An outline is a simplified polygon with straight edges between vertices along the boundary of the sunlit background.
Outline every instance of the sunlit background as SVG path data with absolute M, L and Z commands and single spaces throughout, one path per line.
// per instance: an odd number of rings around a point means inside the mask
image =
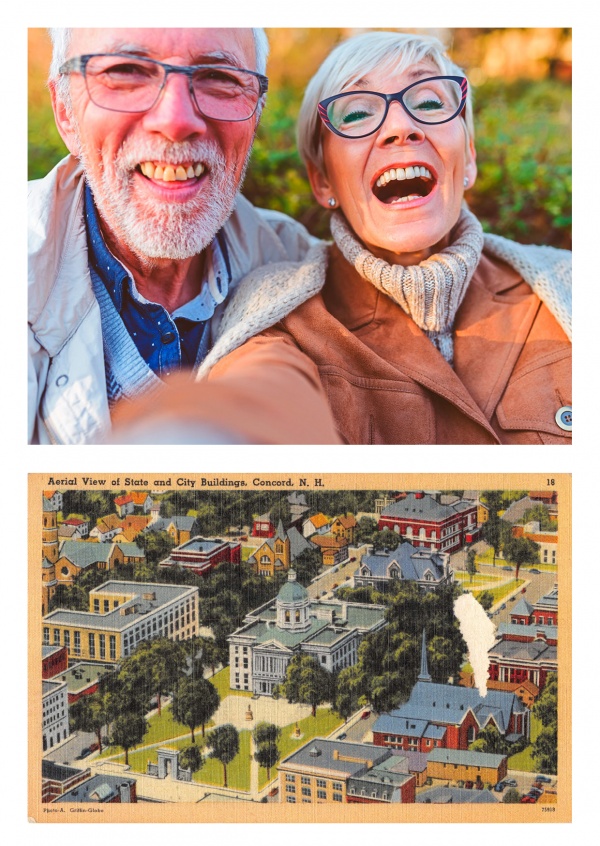
M 461 28 L 451 29 L 408 30 L 436 35 L 448 48 L 452 59 L 464 68 L 474 91 L 478 179 L 466 198 L 485 229 L 524 242 L 571 248 L 571 75 L 572 45 L 570 29 L 503 29 Z M 295 125 L 305 85 L 334 45 L 360 30 L 329 28 L 267 29 L 271 47 L 268 65 L 269 93 L 243 192 L 256 205 L 280 210 L 300 220 L 316 235 L 328 237 L 328 213 L 315 204 L 295 144 Z M 29 30 L 29 179 L 44 176 L 67 151 L 55 128 L 46 84 L 51 48 L 45 29 Z

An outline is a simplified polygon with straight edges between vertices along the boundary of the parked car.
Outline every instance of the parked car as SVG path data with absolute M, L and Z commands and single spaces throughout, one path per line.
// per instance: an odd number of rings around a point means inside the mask
M 535 785 L 530 788 L 529 793 L 530 795 L 534 795 L 538 797 L 542 795 L 544 791 L 543 789 L 537 788 Z
M 465 781 L 464 786 L 465 789 L 472 789 L 474 785 L 473 781 Z
M 76 756 L 76 760 L 80 760 L 86 757 L 90 754 L 91 754 L 92 749 L 91 751 L 90 747 L 87 747 L 83 748 L 78 756 Z
M 90 749 L 90 753 L 95 751 L 99 750 L 99 743 L 97 742 L 95 742 L 91 744 L 89 748 Z
M 351 557 L 350 560 L 350 562 L 354 562 L 356 561 L 356 557 Z
M 369 710 L 365 710 L 362 715 L 361 718 L 362 720 L 366 719 L 371 715 L 371 711 Z
M 338 583 L 333 583 L 332 587 L 332 591 L 333 590 L 339 587 Z
M 503 570 L 508 571 L 512 571 L 513 568 L 510 566 L 506 565 L 502 567 Z
M 482 780 L 480 779 L 475 782 L 475 787 L 477 790 L 481 790 L 484 788 L 484 784 Z
M 493 788 L 495 792 L 497 792 L 501 793 L 505 790 L 506 786 L 507 785 L 503 782 L 498 782 Z
M 501 605 L 501 609 L 499 610 L 505 610 L 506 608 L 506 603 L 505 603 Z
M 347 734 L 345 732 L 339 735 L 338 735 L 337 739 L 340 740 L 344 740 L 347 736 Z
M 540 572 L 537 568 L 532 568 L 528 571 L 532 574 L 541 574 L 541 570 Z
M 517 786 L 517 782 L 515 779 L 511 778 L 506 778 L 508 779 L 504 779 L 504 784 L 507 786 L 511 787 L 515 787 Z
M 272 797 L 278 794 L 278 787 L 275 787 L 271 789 L 269 793 L 269 796 Z
M 537 801 L 537 797 L 533 796 L 530 794 L 526 794 L 521 797 L 520 803 L 536 803 Z
M 535 782 L 547 783 L 550 784 L 552 783 L 552 779 L 549 777 L 545 775 L 540 774 L 535 777 Z

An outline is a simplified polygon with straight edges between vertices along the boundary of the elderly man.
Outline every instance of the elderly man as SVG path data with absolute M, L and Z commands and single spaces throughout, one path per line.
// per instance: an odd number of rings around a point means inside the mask
M 279 213 L 257 210 L 239 194 L 267 87 L 265 67 L 268 44 L 263 30 L 206 29 L 52 30 L 54 51 L 49 84 L 57 127 L 70 153 L 48 176 L 30 186 L 29 354 L 30 442 L 73 444 L 101 442 L 111 437 L 112 412 L 117 403 L 129 405 L 130 424 L 137 408 L 162 410 L 174 425 L 176 410 L 163 380 L 177 371 L 197 372 L 226 317 L 236 283 L 254 269 L 270 262 L 303 260 L 313 241 L 303 227 Z M 263 373 L 268 394 L 270 360 L 261 362 L 259 354 L 249 372 L 241 371 L 232 382 L 186 396 L 185 390 L 174 394 L 196 424 L 204 422 L 207 431 L 200 438 L 228 441 L 258 441 L 268 409 L 259 414 L 254 431 L 221 435 L 224 416 L 235 417 L 239 389 Z M 317 374 L 302 373 L 299 385 L 309 385 L 308 395 L 320 401 Z M 240 342 L 253 335 L 252 320 L 244 317 L 243 326 L 235 328 Z M 314 439 L 328 440 L 328 431 Z

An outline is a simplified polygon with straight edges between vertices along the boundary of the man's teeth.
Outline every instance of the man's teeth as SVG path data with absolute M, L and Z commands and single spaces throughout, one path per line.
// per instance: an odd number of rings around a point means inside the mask
M 388 183 L 393 180 L 399 180 L 412 179 L 418 177 L 432 179 L 431 173 L 425 166 L 415 166 L 404 168 L 391 168 L 380 175 L 376 182 L 376 186 L 380 187 Z
M 186 167 L 182 165 L 155 165 L 150 161 L 141 163 L 140 168 L 141 172 L 148 178 L 167 182 L 174 181 L 185 181 L 192 178 L 201 176 L 205 169 L 203 164 L 199 163 L 190 165 Z

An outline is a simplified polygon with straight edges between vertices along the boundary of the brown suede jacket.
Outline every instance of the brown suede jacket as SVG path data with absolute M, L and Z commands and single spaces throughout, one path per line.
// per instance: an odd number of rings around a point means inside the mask
M 555 417 L 560 409 L 571 404 L 571 343 L 552 314 L 511 266 L 484 253 L 456 317 L 454 336 L 454 368 L 448 364 L 426 336 L 396 303 L 360 277 L 334 246 L 329 249 L 326 281 L 322 290 L 290 312 L 285 318 L 221 359 L 211 370 L 209 380 L 232 376 L 258 353 L 264 362 L 270 348 L 274 363 L 283 349 L 293 371 L 305 374 L 303 384 L 307 384 L 315 366 L 342 442 L 352 444 L 569 444 L 572 434 L 559 427 Z M 330 415 L 322 406 L 324 394 L 320 391 L 298 397 L 297 407 L 288 411 L 309 429 L 317 414 Z

